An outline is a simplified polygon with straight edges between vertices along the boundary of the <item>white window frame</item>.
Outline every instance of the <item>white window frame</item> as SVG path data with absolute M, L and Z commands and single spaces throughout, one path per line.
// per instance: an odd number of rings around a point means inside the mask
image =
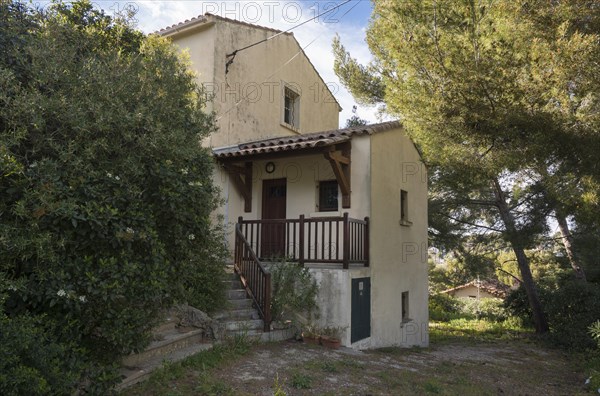
M 281 104 L 282 108 L 281 115 L 281 124 L 286 127 L 296 132 L 300 132 L 300 122 L 301 100 L 301 96 L 298 87 L 295 87 L 289 84 L 283 83 L 282 86 L 282 99 Z M 291 96 L 287 94 L 290 93 L 293 95 L 293 100 L 291 109 L 291 122 L 287 122 L 286 119 L 287 111 L 288 107 L 286 105 L 286 97 Z

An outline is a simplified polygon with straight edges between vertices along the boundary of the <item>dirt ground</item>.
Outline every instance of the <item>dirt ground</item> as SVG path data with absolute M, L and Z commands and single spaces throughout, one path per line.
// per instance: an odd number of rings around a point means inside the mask
M 423 394 L 460 395 L 568 395 L 585 394 L 584 379 L 573 359 L 558 351 L 544 349 L 532 343 L 521 340 L 490 342 L 447 342 L 424 349 L 402 349 L 394 348 L 361 352 L 348 349 L 330 350 L 320 346 L 291 341 L 255 346 L 251 352 L 224 368 L 217 369 L 211 373 L 212 381 L 223 394 L 258 395 L 273 395 L 276 390 L 282 390 L 288 395 L 419 395 Z

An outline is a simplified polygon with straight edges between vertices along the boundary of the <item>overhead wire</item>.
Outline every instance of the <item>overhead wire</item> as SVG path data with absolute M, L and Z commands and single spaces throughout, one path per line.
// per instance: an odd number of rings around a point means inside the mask
M 331 12 L 354 0 L 346 0 L 323 12 L 288 29 L 284 31 L 279 32 L 271 36 L 236 50 L 226 55 L 226 57 L 235 57 L 236 54 L 242 51 L 250 48 L 260 44 L 277 37 L 282 34 L 288 33 L 293 30 L 303 25 Z

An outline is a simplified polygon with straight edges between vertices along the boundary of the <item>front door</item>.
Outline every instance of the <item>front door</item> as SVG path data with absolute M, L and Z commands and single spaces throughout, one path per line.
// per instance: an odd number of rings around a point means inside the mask
M 286 195 L 287 191 L 286 178 L 281 179 L 263 180 L 262 208 L 262 220 L 279 219 L 286 219 Z M 283 223 L 265 224 L 262 225 L 261 238 L 261 250 L 259 254 L 260 258 L 266 258 L 281 257 L 285 255 L 285 224 Z

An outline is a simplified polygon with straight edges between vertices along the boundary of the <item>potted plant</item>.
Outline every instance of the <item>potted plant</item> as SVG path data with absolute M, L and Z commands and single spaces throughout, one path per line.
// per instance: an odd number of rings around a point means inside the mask
M 329 326 L 324 328 L 320 332 L 320 340 L 322 345 L 328 348 L 337 349 L 341 346 L 341 334 L 344 328 L 340 327 L 335 327 Z
M 320 335 L 317 328 L 313 325 L 311 324 L 304 326 L 302 333 L 302 341 L 308 344 L 313 344 L 317 345 L 320 344 Z

